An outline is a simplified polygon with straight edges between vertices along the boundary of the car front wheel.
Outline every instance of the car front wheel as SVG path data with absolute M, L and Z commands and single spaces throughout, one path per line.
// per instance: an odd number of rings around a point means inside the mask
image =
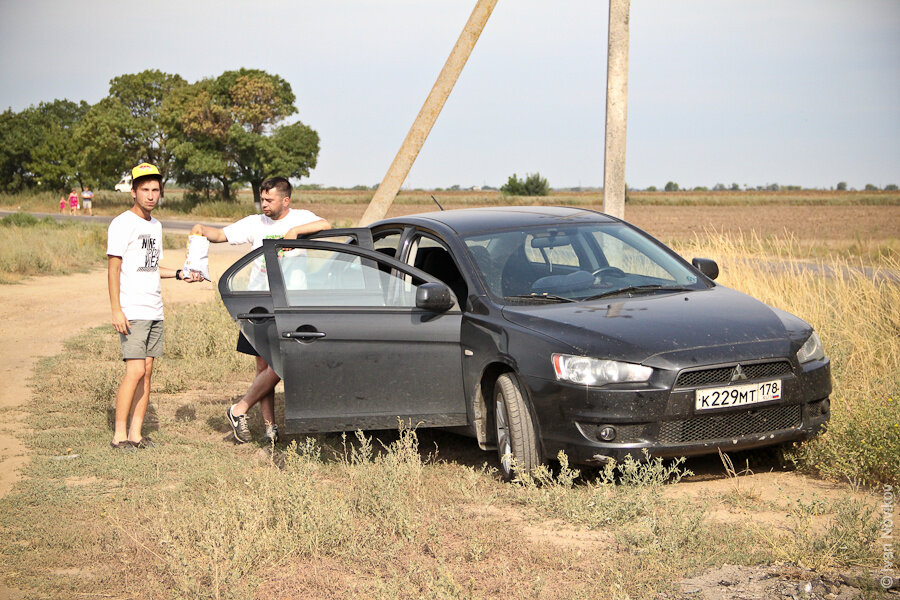
M 494 394 L 495 408 L 495 425 L 498 451 L 502 476 L 507 480 L 512 480 L 519 473 L 528 473 L 541 464 L 541 459 L 534 425 L 519 384 L 514 374 L 504 372 L 496 381 Z

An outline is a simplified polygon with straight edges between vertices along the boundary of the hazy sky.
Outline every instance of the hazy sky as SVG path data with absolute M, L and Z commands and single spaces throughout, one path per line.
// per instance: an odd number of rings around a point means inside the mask
M 632 0 L 626 181 L 632 187 L 662 186 L 671 179 L 684 186 L 776 183 L 816 187 L 900 184 L 900 0 Z M 331 185 L 379 184 L 475 5 L 475 0 L 258 0 L 253 2 L 196 0 L 137 3 L 106 0 L 0 0 L 0 109 L 22 110 L 30 105 L 59 98 L 95 103 L 107 94 L 111 77 L 156 68 L 192 81 L 242 67 L 263 69 L 287 79 L 297 97 L 298 118 L 321 134 L 321 153 L 308 182 Z M 513 173 L 540 172 L 555 187 L 602 186 L 608 2 L 582 0 L 500 0 L 404 187 L 499 186 Z

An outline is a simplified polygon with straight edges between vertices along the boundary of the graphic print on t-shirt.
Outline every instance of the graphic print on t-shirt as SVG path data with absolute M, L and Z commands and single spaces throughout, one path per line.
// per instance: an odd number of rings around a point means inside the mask
M 156 238 L 150 234 L 142 234 L 138 236 L 141 243 L 141 248 L 145 250 L 144 262 L 143 266 L 138 267 L 136 271 L 143 272 L 153 272 L 157 271 L 160 251 L 156 246 Z

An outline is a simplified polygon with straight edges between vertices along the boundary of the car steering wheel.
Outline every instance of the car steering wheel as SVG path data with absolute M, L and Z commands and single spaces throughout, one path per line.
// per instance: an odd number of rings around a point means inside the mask
M 611 276 L 619 278 L 626 276 L 626 273 L 618 267 L 610 266 L 605 266 L 599 268 L 592 272 L 592 274 L 595 279 L 602 279 L 607 276 Z
M 608 266 L 604 267 L 601 267 L 592 273 L 595 282 L 599 283 L 608 277 L 626 277 L 626 273 L 618 267 L 613 267 Z

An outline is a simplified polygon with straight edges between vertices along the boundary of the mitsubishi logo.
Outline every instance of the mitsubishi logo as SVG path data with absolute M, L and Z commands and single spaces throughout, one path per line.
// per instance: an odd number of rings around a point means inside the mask
M 732 382 L 740 381 L 749 379 L 744 372 L 740 364 L 738 364 L 735 368 L 732 374 L 731 381 Z

